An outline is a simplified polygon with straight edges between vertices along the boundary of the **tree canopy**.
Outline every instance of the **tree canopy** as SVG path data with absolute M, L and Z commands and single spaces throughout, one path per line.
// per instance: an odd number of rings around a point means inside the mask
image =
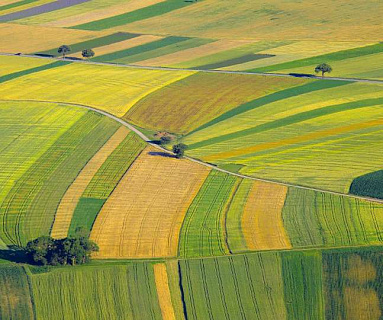
M 66 45 L 63 45 L 58 48 L 58 52 L 60 55 L 61 53 L 64 58 L 65 56 L 65 55 L 71 51 L 71 50 L 70 46 Z
M 64 265 L 71 264 L 69 265 L 83 264 L 89 262 L 91 259 L 91 253 L 99 250 L 97 244 L 90 240 L 81 232 L 80 232 L 74 236 L 62 239 L 54 239 L 48 236 L 43 236 L 28 242 L 26 248 L 27 256 L 35 263 L 45 265 Z
M 317 73 L 321 72 L 322 74 L 323 77 L 325 73 L 331 73 L 332 69 L 333 68 L 329 65 L 325 63 L 321 63 L 323 64 L 319 64 L 315 69 L 316 74 Z
M 92 49 L 84 49 L 82 52 L 82 56 L 85 58 L 90 58 L 94 57 L 95 53 Z
M 182 143 L 174 145 L 173 146 L 173 152 L 177 158 L 182 158 L 184 155 L 185 150 L 187 149 L 187 145 L 186 145 Z

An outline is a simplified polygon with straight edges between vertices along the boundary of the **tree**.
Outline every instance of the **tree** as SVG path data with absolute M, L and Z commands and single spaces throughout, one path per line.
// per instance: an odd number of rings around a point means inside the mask
M 183 157 L 184 155 L 185 150 L 187 149 L 187 145 L 186 145 L 182 143 L 174 145 L 173 146 L 173 152 L 176 156 L 177 159 L 178 157 L 178 159 Z
M 58 52 L 60 55 L 61 53 L 64 59 L 65 57 L 65 55 L 71 51 L 71 50 L 70 46 L 66 45 L 63 45 L 58 48 Z
M 54 239 L 50 237 L 44 236 L 28 242 L 26 249 L 27 254 L 31 260 L 38 264 L 49 265 L 64 265 L 69 264 L 73 265 L 86 263 L 90 261 L 92 252 L 98 251 L 99 249 L 96 243 L 88 239 L 88 237 L 83 230 L 79 230 L 79 233 L 72 237 L 61 239 Z
M 83 57 L 88 59 L 94 57 L 95 54 L 93 50 L 91 49 L 86 49 L 82 51 L 82 55 Z
M 160 139 L 160 143 L 161 145 L 165 145 L 171 142 L 172 141 L 172 137 L 170 136 L 162 136 Z
M 333 68 L 329 65 L 325 63 L 321 63 L 323 64 L 319 64 L 315 69 L 316 74 L 317 73 L 321 72 L 322 73 L 322 77 L 323 77 L 325 73 L 331 73 L 332 69 Z

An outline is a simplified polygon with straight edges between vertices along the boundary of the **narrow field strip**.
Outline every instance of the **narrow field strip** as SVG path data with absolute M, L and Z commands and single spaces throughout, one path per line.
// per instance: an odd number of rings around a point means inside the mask
M 51 236 L 54 238 L 65 238 L 68 234 L 68 232 L 75 209 L 79 201 L 81 196 L 94 176 L 111 154 L 125 138 L 128 135 L 129 131 L 126 127 L 120 127 L 109 139 L 105 144 L 90 160 L 82 170 L 68 189 L 61 200 L 57 210 L 51 232 Z
M 228 249 L 225 240 L 224 228 L 225 222 L 225 210 L 236 182 L 237 178 L 224 173 L 213 170 L 208 177 L 187 211 L 180 234 L 179 253 L 179 257 L 197 257 L 204 256 L 223 255 L 228 253 Z
M 2 15 L 6 15 L 32 8 L 43 5 L 49 3 L 56 1 L 54 0 L 21 0 L 23 1 L 19 1 L 4 5 L 4 9 L 0 9 L 1 16 Z
M 116 52 L 125 50 L 138 46 L 162 39 L 163 38 L 159 36 L 147 35 L 142 35 L 130 39 L 121 41 L 107 45 L 98 47 L 95 51 L 96 57 L 105 55 L 106 56 L 109 54 Z M 71 53 L 71 56 L 81 58 L 82 56 L 80 52 L 77 53 L 73 55 Z
M 383 125 L 383 119 L 378 119 L 376 120 L 372 120 L 346 126 L 328 129 L 306 134 L 299 137 L 295 137 L 273 142 L 268 142 L 254 146 L 237 149 L 226 152 L 219 153 L 207 156 L 202 158 L 206 161 L 222 160 L 222 159 L 235 157 L 241 155 L 259 152 L 270 149 L 272 149 L 288 145 L 293 145 L 307 141 L 328 137 L 363 129 Z
M 153 268 L 154 272 L 156 288 L 159 301 L 159 305 L 161 309 L 162 319 L 165 320 L 174 320 L 176 319 L 172 304 L 170 291 L 169 286 L 167 270 L 166 265 L 163 263 L 159 264 L 154 264 Z
M 68 44 L 72 50 L 66 55 L 72 56 L 73 53 L 79 52 L 85 49 L 93 49 L 98 47 L 105 46 L 128 40 L 139 36 L 138 34 L 134 34 L 122 32 L 119 32 L 111 34 L 98 38 L 96 38 L 82 42 L 72 44 Z M 57 51 L 57 47 L 52 49 L 43 51 L 37 53 L 41 54 L 53 56 L 57 56 L 61 55 Z
M 202 57 L 219 52 L 229 50 L 235 48 L 241 47 L 249 43 L 249 41 L 243 40 L 220 40 L 205 44 L 195 48 L 192 48 L 173 53 L 167 54 L 156 58 L 150 59 L 144 61 L 140 61 L 140 65 L 147 66 L 161 66 L 186 67 L 191 67 L 189 66 L 179 65 L 179 64 Z
M 149 52 L 153 50 L 157 50 L 161 48 L 169 46 L 176 43 L 188 40 L 190 38 L 182 37 L 169 36 L 169 37 L 164 38 L 134 47 L 104 55 L 98 56 L 92 59 L 95 61 L 109 61 L 125 63 L 132 62 L 128 59 L 134 59 L 135 55 L 140 55 L 146 52 Z
M 100 246 L 100 252 L 94 255 L 98 258 L 126 258 L 175 256 L 177 251 L 179 231 L 187 209 L 209 173 L 209 169 L 187 160 L 178 160 L 165 153 L 159 152 L 156 148 L 149 146 L 140 155 L 127 172 L 104 205 L 95 222 L 90 237 Z
M 102 30 L 128 24 L 133 22 L 142 20 L 161 15 L 184 7 L 191 4 L 184 1 L 172 0 L 166 0 L 134 11 L 112 16 L 112 17 L 73 26 L 72 28 L 88 30 Z
M 274 56 L 275 55 L 262 54 L 250 53 L 245 55 L 244 55 L 234 58 L 213 63 L 206 64 L 204 65 L 196 66 L 196 69 L 208 70 L 211 69 L 218 69 L 240 64 L 252 61 L 269 58 Z
M 45 4 L 20 11 L 0 16 L 0 21 L 3 22 L 15 20 L 24 18 L 52 11 L 57 10 L 78 4 L 89 1 L 91 0 L 57 0 L 57 1 Z
M 0 11 L 2 11 L 15 8 L 21 6 L 38 1 L 39 0 L 23 0 L 19 1 L 15 0 L 17 1 L 15 2 L 0 6 Z
M 27 276 L 22 266 L 18 266 L 14 264 L 9 265 L 5 264 L 4 265 L 0 264 L 0 319 L 21 319 L 30 320 L 35 319 L 32 304 L 32 298 L 30 294 L 29 286 Z
M 1 78 L 9 74 L 19 72 L 33 68 L 39 67 L 45 65 L 50 64 L 53 62 L 49 60 L 48 60 L 33 58 L 21 59 L 17 56 L 2 56 L 1 58 L 0 69 Z
M 132 0 L 126 3 L 119 3 L 115 5 L 109 6 L 105 8 L 88 11 L 73 15 L 64 18 L 54 19 L 50 19 L 51 21 L 43 23 L 43 25 L 53 27 L 71 27 L 82 24 L 88 23 L 94 21 L 112 17 L 116 16 L 118 14 L 130 12 L 164 1 L 166 0 Z
M 15 79 L 21 77 L 47 70 L 70 64 L 72 62 L 64 61 L 57 61 L 55 62 L 36 67 L 16 72 L 2 76 L 0 76 L 0 83 L 1 83 Z
M 282 212 L 288 188 L 283 186 L 259 181 L 255 181 L 249 194 L 244 208 L 244 212 L 242 218 L 242 228 L 247 247 L 251 250 L 284 249 L 290 249 L 291 245 L 283 224 L 282 216 Z

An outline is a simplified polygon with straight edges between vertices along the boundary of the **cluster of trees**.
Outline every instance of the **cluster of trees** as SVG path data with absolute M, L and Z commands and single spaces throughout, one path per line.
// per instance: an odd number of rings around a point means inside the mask
M 173 146 L 172 150 L 175 155 L 178 159 L 183 157 L 184 155 L 185 150 L 187 149 L 187 145 L 186 145 L 182 143 L 174 145 Z
M 58 48 L 58 53 L 62 55 L 63 58 L 65 58 L 65 55 L 69 53 L 71 50 L 70 46 L 66 45 L 63 45 Z M 85 49 L 83 50 L 82 51 L 82 56 L 87 59 L 90 58 L 94 57 L 95 54 L 93 50 L 91 49 Z
M 91 253 L 99 250 L 97 244 L 87 238 L 89 236 L 82 234 L 80 233 L 75 236 L 62 239 L 54 239 L 48 236 L 43 236 L 28 242 L 26 248 L 26 253 L 31 262 L 42 265 L 51 265 L 55 266 L 60 265 L 74 265 L 88 263 L 91 259 Z

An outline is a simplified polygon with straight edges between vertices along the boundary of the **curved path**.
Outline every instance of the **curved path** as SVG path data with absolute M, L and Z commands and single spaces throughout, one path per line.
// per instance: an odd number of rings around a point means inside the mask
M 182 68 L 160 67 L 143 66 L 131 64 L 123 64 L 103 62 L 98 62 L 83 60 L 77 60 L 65 59 L 66 61 L 70 61 L 74 63 L 79 63 L 95 65 L 102 65 L 120 67 L 150 70 L 175 71 L 200 72 L 207 73 L 230 74 L 251 75 L 255 75 L 281 77 L 304 78 L 308 79 L 327 80 L 343 81 L 354 82 L 369 83 L 374 84 L 383 84 L 383 80 L 375 80 L 355 78 L 329 77 L 322 77 L 313 75 L 309 75 L 305 76 L 288 74 L 276 73 L 265 73 L 253 72 L 239 71 L 217 70 L 208 70 L 188 68 Z M 29 57 L 42 59 L 59 60 L 64 60 L 63 58 L 47 57 L 39 56 L 31 54 L 0 53 L 0 56 L 8 56 Z
M 383 199 L 379 199 L 348 194 L 316 188 L 309 187 L 282 182 L 268 179 L 257 178 L 255 177 L 232 172 L 202 161 L 191 157 L 185 156 L 184 158 L 215 170 L 241 178 L 270 183 L 307 190 L 326 193 L 351 198 L 369 201 L 379 203 L 383 203 Z M 31 99 L 27 100 L 19 99 L 21 100 L 13 99 L 0 99 L 0 102 L 10 102 L 14 101 L 21 102 L 34 102 L 51 103 L 55 103 L 68 106 L 72 106 L 87 109 L 110 118 L 118 122 L 137 134 L 137 135 L 147 143 L 160 150 L 167 153 L 173 154 L 172 152 L 152 142 L 145 134 L 140 131 L 135 127 L 122 119 L 107 112 L 87 105 L 82 104 L 70 103 L 59 101 L 37 100 L 33 100 Z

